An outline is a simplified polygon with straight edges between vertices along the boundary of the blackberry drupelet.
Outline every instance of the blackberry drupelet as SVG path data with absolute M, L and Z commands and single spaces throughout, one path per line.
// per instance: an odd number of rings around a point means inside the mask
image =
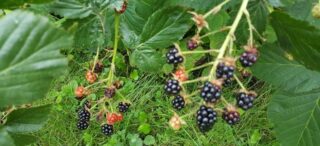
M 174 79 L 169 79 L 166 83 L 164 87 L 165 91 L 169 94 L 174 94 L 174 95 L 179 93 L 181 90 L 181 88 L 179 84 L 179 81 Z
M 197 124 L 201 132 L 206 132 L 212 129 L 212 128 L 214 124 L 217 120 L 217 112 L 212 109 L 212 108 L 204 106 L 205 105 L 202 105 L 197 112 Z
M 184 108 L 185 104 L 185 101 L 183 97 L 179 95 L 176 95 L 174 99 L 172 101 L 172 105 L 175 109 L 180 110 L 183 108 Z
M 224 110 L 222 114 L 222 118 L 230 125 L 232 125 L 237 124 L 240 120 L 240 115 L 238 111 L 236 111 L 233 107 L 231 108 L 224 108 Z
M 243 110 L 247 110 L 253 107 L 253 102 L 256 97 L 256 94 L 254 93 L 249 93 L 241 92 L 237 94 L 236 97 L 237 102 L 237 106 L 243 109 Z
M 114 125 L 105 124 L 101 126 L 101 130 L 103 134 L 109 136 L 113 134 L 113 129 L 114 131 L 113 126 Z
M 173 49 L 172 47 L 166 55 L 167 59 L 167 63 L 172 64 L 177 64 L 182 63 L 184 59 L 183 58 L 179 53 L 179 50 L 178 49 L 174 47 Z
M 221 87 L 212 83 L 208 81 L 207 81 L 201 90 L 200 96 L 204 99 L 205 102 L 214 103 L 219 99 L 220 99 L 221 95 Z
M 240 62 L 243 67 L 251 67 L 255 62 L 256 64 L 257 58 L 258 60 L 257 50 L 254 48 L 252 48 L 247 50 L 243 53 L 242 54 L 239 59 Z
M 80 110 L 79 108 L 78 115 L 79 120 L 88 121 L 89 121 L 91 116 L 89 110 L 88 112 L 85 108 L 81 108 Z
M 118 108 L 119 112 L 123 113 L 127 112 L 130 106 L 130 104 L 128 103 L 121 102 L 118 104 Z
M 79 120 L 77 123 L 77 128 L 80 130 L 84 130 L 88 128 L 89 124 L 88 122 L 83 120 Z

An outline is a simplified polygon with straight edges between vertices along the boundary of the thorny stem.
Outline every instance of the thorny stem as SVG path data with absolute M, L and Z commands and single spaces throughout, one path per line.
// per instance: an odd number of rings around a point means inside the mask
M 243 84 L 235 74 L 234 77 L 235 79 L 239 85 L 243 90 L 247 91 L 247 90 Z
M 209 62 L 209 63 L 204 64 L 188 70 L 185 72 L 188 73 L 192 71 L 200 69 L 208 66 L 213 65 L 213 62 Z
M 218 53 L 218 50 L 212 49 L 208 50 L 198 51 L 183 51 L 179 54 L 185 55 L 190 54 L 202 54 L 209 53 L 213 52 Z
M 213 8 L 204 15 L 204 18 L 206 18 L 212 14 L 214 14 L 220 11 L 221 8 L 231 0 L 226 0 L 224 1 L 215 7 Z
M 119 31 L 120 19 L 119 14 L 116 13 L 115 16 L 115 38 L 114 42 L 113 53 L 112 60 L 109 73 L 107 78 L 108 80 L 109 78 L 107 86 L 108 85 L 109 86 L 112 84 L 113 80 L 113 78 L 115 70 L 115 61 L 118 47 L 119 37 L 120 39 L 119 35 Z
M 202 77 L 192 80 L 185 81 L 180 84 L 186 84 L 193 83 L 201 81 L 204 81 L 208 79 L 208 77 Z
M 100 47 L 97 47 L 96 54 L 96 55 L 94 59 L 93 65 L 91 70 L 93 73 L 94 70 L 99 57 L 99 53 Z
M 219 30 L 217 30 L 207 33 L 200 37 L 201 39 L 207 37 L 211 35 L 213 35 L 217 33 L 225 31 L 230 29 L 230 27 L 226 26 L 228 27 L 225 27 Z
M 250 0 L 243 0 L 241 6 L 235 19 L 233 23 L 227 36 L 226 37 L 224 42 L 219 51 L 219 53 L 210 71 L 209 76 L 209 80 L 212 80 L 215 73 L 216 68 L 219 62 L 223 57 L 227 49 L 227 47 L 229 43 L 232 39 L 236 29 L 246 8 L 249 1 Z
M 249 28 L 248 27 L 249 31 L 249 38 L 248 43 L 252 48 L 253 44 L 253 31 L 254 27 L 251 21 L 249 12 L 246 10 L 248 9 L 244 10 L 244 13 L 246 17 Z

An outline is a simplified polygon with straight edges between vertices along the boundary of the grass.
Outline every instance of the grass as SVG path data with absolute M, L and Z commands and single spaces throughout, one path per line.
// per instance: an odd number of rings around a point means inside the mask
M 140 142 L 148 135 L 152 135 L 156 141 L 156 145 L 178 145 L 219 145 L 232 146 L 259 145 L 265 146 L 270 145 L 278 145 L 272 131 L 272 125 L 267 118 L 267 106 L 270 99 L 270 95 L 271 91 L 270 87 L 265 85 L 259 86 L 257 91 L 260 96 L 256 99 L 256 104 L 254 108 L 242 114 L 241 121 L 238 125 L 231 127 L 223 122 L 220 117 L 218 121 L 214 126 L 213 130 L 205 134 L 200 133 L 197 128 L 193 113 L 183 119 L 188 123 L 181 130 L 177 131 L 172 130 L 168 125 L 168 121 L 173 114 L 173 109 L 171 106 L 170 98 L 165 96 L 163 92 L 163 80 L 156 76 L 152 75 L 148 75 L 140 76 L 139 80 L 134 82 L 135 85 L 125 97 L 134 103 L 130 108 L 130 112 L 125 115 L 124 122 L 115 126 L 116 132 L 111 138 L 101 135 L 99 124 L 95 122 L 91 122 L 88 130 L 84 131 L 80 131 L 76 129 L 76 111 L 78 103 L 73 96 L 72 85 L 75 80 L 81 82 L 84 70 L 78 68 L 81 64 L 74 63 L 70 75 L 62 77 L 55 82 L 53 88 L 46 99 L 40 102 L 43 104 L 53 104 L 53 109 L 48 122 L 42 130 L 34 135 L 39 137 L 39 141 L 34 145 L 68 145 L 72 146 L 77 145 L 134 145 Z M 184 115 L 197 108 L 190 106 L 180 112 L 176 112 L 180 115 Z M 233 99 L 231 97 L 233 90 L 228 90 L 223 92 L 229 101 Z M 151 128 L 149 133 L 148 124 Z

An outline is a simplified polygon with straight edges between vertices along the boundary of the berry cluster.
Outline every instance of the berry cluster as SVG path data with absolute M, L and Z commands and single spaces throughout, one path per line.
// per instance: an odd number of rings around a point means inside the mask
M 78 119 L 77 125 L 76 125 L 79 130 L 86 130 L 89 126 L 90 120 L 96 119 L 99 122 L 101 122 L 101 132 L 105 135 L 110 136 L 114 131 L 113 125 L 123 120 L 123 114 L 128 111 L 130 106 L 130 102 L 126 101 L 119 101 L 113 98 L 117 93 L 122 94 L 117 90 L 122 87 L 122 82 L 118 81 L 115 81 L 110 85 L 102 91 L 98 90 L 104 88 L 95 88 L 95 86 L 98 86 L 101 81 L 97 82 L 99 78 L 99 74 L 104 71 L 104 66 L 102 61 L 96 61 L 96 64 L 89 66 L 93 69 L 86 72 L 86 79 L 89 85 L 87 87 L 81 86 L 77 87 L 74 92 L 77 100 L 81 103 L 80 107 L 77 111 L 77 115 Z M 93 91 L 97 93 L 95 94 L 103 93 L 101 98 L 97 99 L 90 99 L 88 95 Z M 112 100 L 118 102 L 118 112 L 112 112 L 112 108 L 113 104 L 110 104 Z M 93 118 L 90 116 L 97 115 L 97 117 Z

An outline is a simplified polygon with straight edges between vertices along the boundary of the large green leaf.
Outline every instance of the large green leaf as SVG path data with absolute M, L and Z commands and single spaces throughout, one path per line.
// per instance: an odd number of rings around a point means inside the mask
M 144 47 L 153 48 L 163 48 L 167 47 L 173 43 L 174 42 L 180 40 L 183 36 L 189 29 L 191 27 L 191 23 L 190 15 L 186 11 L 186 9 L 179 7 L 168 7 L 159 10 L 154 13 L 148 20 L 145 25 L 141 34 L 140 44 L 139 44 L 138 48 Z
M 68 48 L 72 43 L 72 38 L 67 35 L 64 31 L 57 29 L 50 23 L 48 19 L 35 15 L 29 12 L 15 11 L 0 19 L 0 77 L 0 91 L 1 95 L 0 102 L 0 107 L 15 104 L 22 104 L 43 97 L 49 88 L 51 82 L 55 77 L 64 73 L 67 66 L 67 60 L 59 51 L 60 48 Z
M 50 11 L 51 11 L 57 14 L 71 19 L 78 18 L 83 18 L 89 16 L 92 12 L 92 8 L 76 0 L 57 0 L 49 6 Z
M 255 76 L 268 82 L 278 87 L 283 90 L 289 90 L 292 92 L 296 92 L 307 91 L 318 88 L 320 87 L 320 73 L 315 71 L 310 70 L 305 67 L 297 62 L 293 60 L 289 60 L 287 54 L 277 45 L 272 45 L 268 44 L 268 45 L 263 46 L 260 53 L 261 55 L 256 65 L 253 66 L 253 72 Z
M 203 12 L 203 13 L 209 10 L 218 4 L 224 1 L 222 0 L 167 0 L 166 4 L 169 5 L 176 6 L 174 5 L 179 5 L 181 6 L 193 8 L 195 11 L 199 12 Z
M 10 8 L 15 8 L 19 6 L 21 6 L 26 3 L 27 3 L 31 4 L 29 3 L 35 4 L 46 3 L 51 1 L 53 0 L 3 0 L 2 2 L 1 0 L 0 7 L 1 8 L 7 9 Z
M 275 125 L 276 134 L 279 140 L 283 146 L 318 146 L 320 143 L 320 90 L 311 91 L 297 94 L 295 94 L 288 92 L 279 92 L 274 95 L 268 109 L 268 114 L 271 120 Z
M 22 133 L 33 132 L 38 130 L 41 128 L 48 118 L 50 113 L 51 107 L 50 105 L 47 105 L 38 107 L 31 108 L 19 109 L 12 112 L 9 116 L 6 123 L 5 124 L 6 130 L 12 133 Z
M 12 146 L 16 145 L 14 143 L 14 141 L 7 131 L 3 128 L 0 128 L 0 145 L 3 146 Z
M 13 139 L 16 146 L 22 146 L 29 145 L 35 142 L 36 142 L 37 138 L 37 137 L 30 135 L 23 134 L 19 134 L 9 133 L 10 134 L 12 139 Z
M 320 64 L 316 60 L 320 60 L 320 44 L 316 38 L 320 38 L 320 31 L 314 27 L 309 25 L 308 23 L 303 21 L 297 20 L 284 13 L 278 12 L 273 12 L 271 15 L 271 23 L 276 33 L 281 46 L 284 49 L 291 54 L 295 59 L 308 68 L 320 71 Z
M 130 59 L 130 61 L 131 65 L 136 66 L 142 71 L 149 72 L 153 73 L 161 71 L 162 67 L 165 63 L 164 57 L 163 57 L 161 53 L 153 49 L 139 49 L 134 51 Z

